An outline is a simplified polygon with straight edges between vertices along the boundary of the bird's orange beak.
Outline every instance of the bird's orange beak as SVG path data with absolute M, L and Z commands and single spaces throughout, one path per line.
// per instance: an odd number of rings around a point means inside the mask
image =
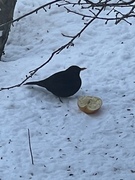
M 81 68 L 81 71 L 86 69 L 88 68 Z

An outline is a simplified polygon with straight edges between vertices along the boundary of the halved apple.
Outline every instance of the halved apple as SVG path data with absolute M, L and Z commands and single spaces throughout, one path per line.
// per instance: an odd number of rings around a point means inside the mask
M 80 110 L 88 114 L 90 114 L 94 113 L 98 110 L 99 110 L 102 105 L 102 100 L 100 98 L 91 96 L 82 96 L 84 97 L 80 97 L 78 100 L 78 104 L 77 102 L 79 109 L 80 107 Z

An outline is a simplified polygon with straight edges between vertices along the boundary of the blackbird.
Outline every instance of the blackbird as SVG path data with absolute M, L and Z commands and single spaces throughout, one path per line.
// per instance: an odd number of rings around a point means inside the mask
M 62 71 L 58 72 L 43 80 L 30 82 L 25 83 L 24 85 L 37 85 L 45 88 L 52 93 L 58 97 L 68 97 L 73 95 L 80 89 L 81 85 L 80 71 L 81 71 L 87 68 L 81 68 L 77 66 L 70 66 L 69 68 L 64 71 Z

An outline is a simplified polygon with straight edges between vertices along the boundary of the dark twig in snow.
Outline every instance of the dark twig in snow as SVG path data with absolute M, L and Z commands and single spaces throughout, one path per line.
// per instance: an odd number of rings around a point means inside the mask
M 33 156 L 31 144 L 30 131 L 28 128 L 28 135 L 29 145 L 30 153 L 31 157 L 32 165 L 34 165 L 34 161 Z

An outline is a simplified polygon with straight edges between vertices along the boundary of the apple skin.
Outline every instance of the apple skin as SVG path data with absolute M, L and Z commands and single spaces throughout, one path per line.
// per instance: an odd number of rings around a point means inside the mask
M 79 98 L 77 103 L 79 108 L 80 108 L 80 110 L 87 114 L 92 114 L 99 110 L 102 105 L 102 101 L 99 97 L 89 96 L 84 96 Z

